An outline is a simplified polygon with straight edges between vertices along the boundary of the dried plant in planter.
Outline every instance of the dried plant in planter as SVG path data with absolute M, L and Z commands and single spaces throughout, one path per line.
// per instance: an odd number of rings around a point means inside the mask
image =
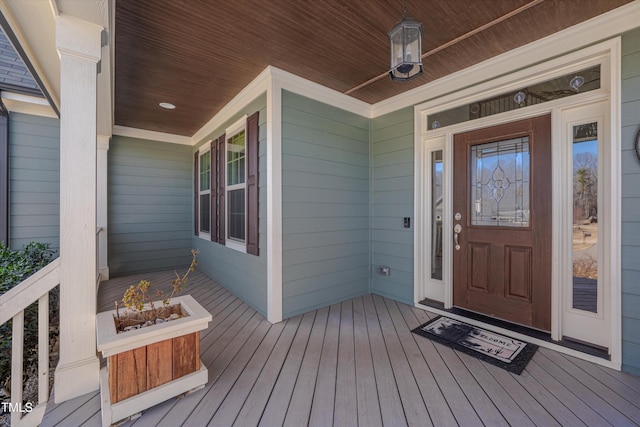
M 177 319 L 183 317 L 185 314 L 179 304 L 171 305 L 171 298 L 184 291 L 189 274 L 194 271 L 197 264 L 197 256 L 200 251 L 191 249 L 192 257 L 193 257 L 190 265 L 186 272 L 181 276 L 175 271 L 176 278 L 171 283 L 172 288 L 171 293 L 168 297 L 163 290 L 156 289 L 152 293 L 150 290 L 151 283 L 146 280 L 141 280 L 137 285 L 129 287 L 125 292 L 122 301 L 127 309 L 122 314 L 118 308 L 118 301 L 115 301 L 116 315 L 115 319 L 116 325 L 116 329 L 119 333 L 168 321 Z

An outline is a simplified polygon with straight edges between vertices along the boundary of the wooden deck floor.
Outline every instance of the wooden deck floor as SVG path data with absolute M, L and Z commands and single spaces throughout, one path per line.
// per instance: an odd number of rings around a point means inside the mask
M 209 382 L 205 388 L 187 396 L 171 399 L 144 412 L 140 418 L 126 422 L 125 426 L 317 426 L 489 425 L 542 426 L 640 425 L 640 378 L 586 362 L 545 349 L 539 349 L 523 373 L 518 376 L 413 334 L 409 331 L 432 317 L 430 313 L 374 295 L 368 295 L 304 314 L 273 325 L 244 303 L 197 271 L 189 282 L 189 292 L 212 313 L 214 319 L 201 335 L 202 359 L 209 369 Z M 100 404 L 97 392 L 48 408 L 42 426 L 100 426 Z M 125 288 L 141 278 L 134 276 L 102 283 L 100 291 L 99 310 L 109 309 Z M 156 273 L 143 276 L 155 283 L 168 283 L 168 273 Z

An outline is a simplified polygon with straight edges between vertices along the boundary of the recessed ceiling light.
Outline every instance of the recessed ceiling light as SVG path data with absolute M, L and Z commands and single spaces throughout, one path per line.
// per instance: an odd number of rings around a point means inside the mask
M 173 104 L 166 102 L 163 102 L 159 103 L 159 106 L 166 109 L 170 109 L 171 110 L 176 108 L 177 107 Z

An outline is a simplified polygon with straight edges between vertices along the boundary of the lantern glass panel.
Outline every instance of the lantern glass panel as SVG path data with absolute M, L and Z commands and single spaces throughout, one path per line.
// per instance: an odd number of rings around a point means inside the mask
M 403 33 L 402 28 L 397 28 L 399 29 L 392 33 L 390 37 L 391 43 L 391 63 L 393 69 L 399 64 L 403 62 L 404 53 L 403 50 L 402 37 Z
M 420 62 L 419 45 L 419 30 L 416 28 L 407 28 L 405 31 L 405 43 L 406 47 L 405 58 L 405 62 L 411 62 L 415 63 Z

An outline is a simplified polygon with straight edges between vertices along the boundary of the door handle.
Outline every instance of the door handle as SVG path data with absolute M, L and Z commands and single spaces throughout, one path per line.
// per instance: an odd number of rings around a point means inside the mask
M 462 230 L 462 226 L 460 224 L 456 224 L 454 227 L 454 236 L 455 250 L 460 250 L 459 239 L 459 234 L 460 234 Z

